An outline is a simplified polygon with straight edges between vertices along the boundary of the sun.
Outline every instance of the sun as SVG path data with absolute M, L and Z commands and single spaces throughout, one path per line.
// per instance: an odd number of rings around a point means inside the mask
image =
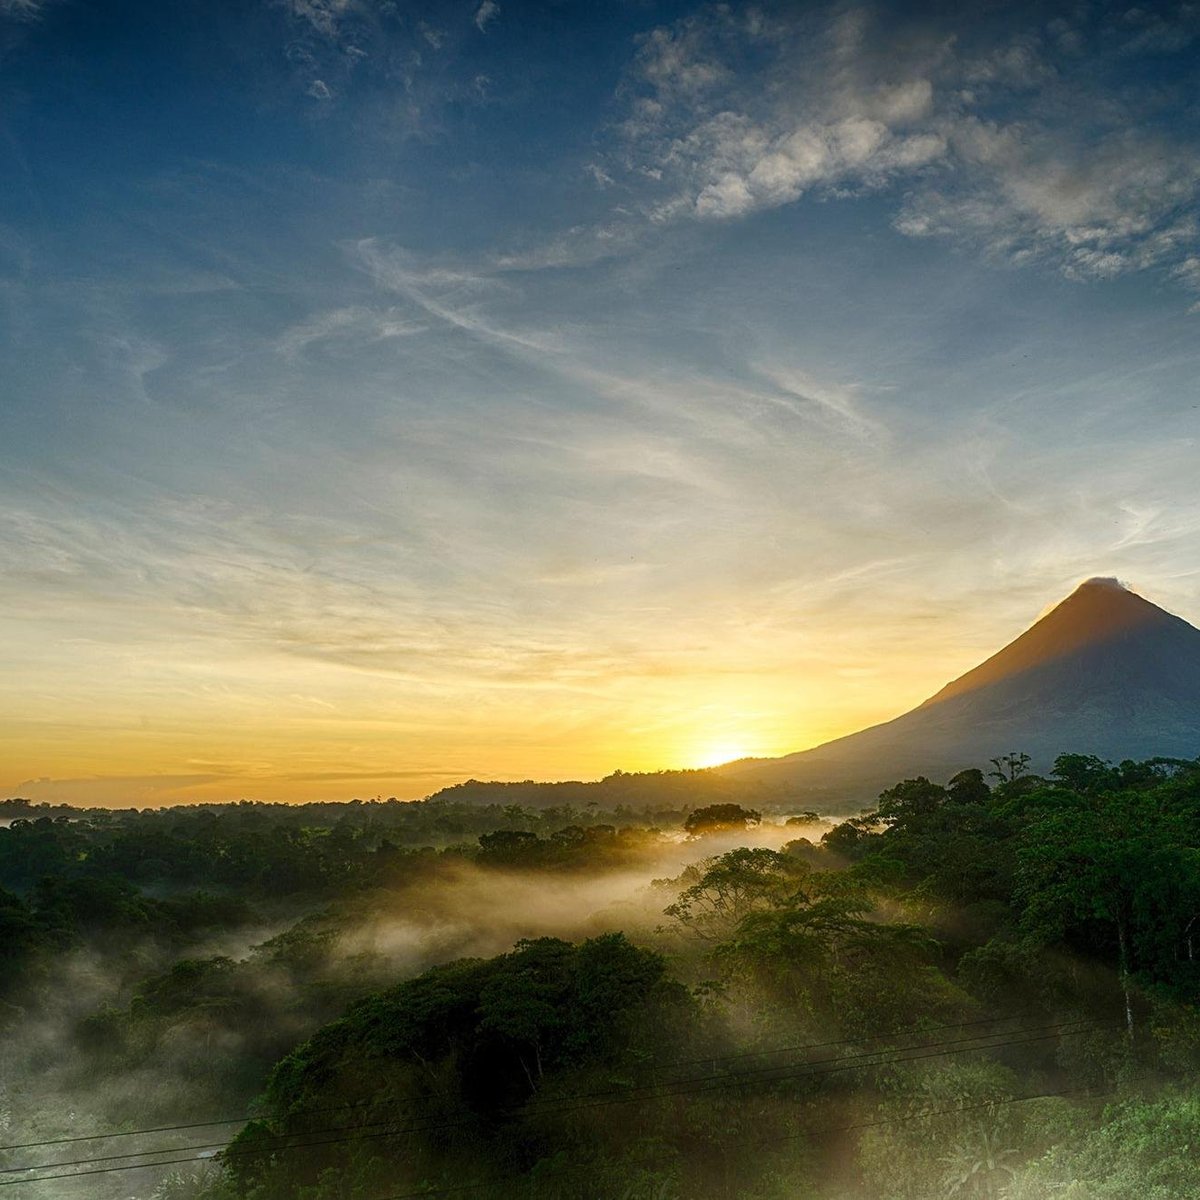
M 752 752 L 744 741 L 730 739 L 711 743 L 694 757 L 693 766 L 697 768 L 710 768 L 739 759 L 751 756 Z

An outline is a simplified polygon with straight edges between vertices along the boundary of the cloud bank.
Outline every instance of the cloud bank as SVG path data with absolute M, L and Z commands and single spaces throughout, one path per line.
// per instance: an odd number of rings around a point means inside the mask
M 1161 14 L 1132 9 L 1121 15 L 1039 20 L 1036 9 L 1020 13 L 1017 33 L 971 41 L 972 13 L 932 28 L 890 9 L 847 10 L 831 19 L 777 17 L 722 4 L 647 33 L 626 82 L 624 179 L 638 192 L 655 194 L 645 210 L 653 220 L 732 220 L 815 196 L 827 201 L 885 191 L 892 197 L 894 227 L 906 236 L 947 238 L 1008 265 L 1043 263 L 1074 279 L 1102 279 L 1154 267 L 1194 287 L 1200 160 L 1194 122 L 1173 120 L 1187 93 L 1153 76 L 1113 89 L 1108 78 L 1135 57 L 1183 54 L 1194 40 L 1196 15 L 1187 4 Z

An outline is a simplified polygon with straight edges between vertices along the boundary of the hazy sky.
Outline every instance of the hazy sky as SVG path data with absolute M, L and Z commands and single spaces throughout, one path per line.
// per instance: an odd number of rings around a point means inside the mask
M 463 776 L 564 778 L 793 751 L 903 711 L 1004 643 L 1086 575 L 1116 575 L 1191 621 L 1200 622 L 1200 10 L 1192 4 L 701 5 L 628 2 L 331 0 L 0 0 L 0 793 L 146 804 L 189 798 L 415 796 Z

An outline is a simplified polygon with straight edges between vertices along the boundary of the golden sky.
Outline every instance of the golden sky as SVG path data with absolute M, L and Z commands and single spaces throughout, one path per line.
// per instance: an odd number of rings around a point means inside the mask
M 942 610 L 908 592 L 907 607 L 883 617 L 905 586 L 855 577 L 817 598 L 778 597 L 755 613 L 742 602 L 642 621 L 636 638 L 616 610 L 593 618 L 588 639 L 565 645 L 536 643 L 525 633 L 506 644 L 466 631 L 407 669 L 397 648 L 379 649 L 379 661 L 337 659 L 326 645 L 299 644 L 281 632 L 256 646 L 239 637 L 185 632 L 186 613 L 156 629 L 98 631 L 47 620 L 22 653 L 28 673 L 6 673 L 0 691 L 5 712 L 0 767 L 8 793 L 79 802 L 140 805 L 246 798 L 293 800 L 382 796 L 419 797 L 462 778 L 595 778 L 612 771 L 709 765 L 735 756 L 783 754 L 896 715 L 990 653 L 1038 615 L 1041 605 L 1023 591 L 1008 598 L 999 618 L 982 621 L 966 611 Z
M 86 6 L 27 0 L 0 13 L 0 370 L 0 794 L 144 805 L 197 799 L 415 797 L 462 778 L 582 778 L 794 751 L 901 713 L 1001 646 L 1085 577 L 1118 576 L 1193 623 L 1200 618 L 1200 260 L 1194 21 L 1144 10 L 947 7 L 548 5 L 545 13 L 431 3 L 420 21 L 403 5 L 281 3 L 221 7 L 183 29 L 171 4 L 98 33 Z

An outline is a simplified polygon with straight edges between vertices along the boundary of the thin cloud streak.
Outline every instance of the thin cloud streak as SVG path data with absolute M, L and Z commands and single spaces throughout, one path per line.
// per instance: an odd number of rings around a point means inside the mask
M 1194 122 L 1170 103 L 1184 84 L 1179 20 L 1050 19 L 1028 10 L 997 30 L 974 16 L 889 27 L 885 11 L 701 8 L 667 21 L 657 7 L 614 6 L 590 25 L 528 23 L 510 9 L 476 29 L 477 5 L 409 11 L 357 3 L 276 4 L 202 49 L 217 56 L 245 30 L 263 78 L 192 83 L 221 121 L 180 91 L 163 94 L 178 147 L 134 112 L 120 144 L 88 125 L 105 154 L 64 161 L 54 105 L 14 106 L 10 122 L 33 184 L 59 180 L 59 226 L 14 204 L 3 216 L 0 288 L 14 320 L 0 337 L 11 379 L 0 430 L 0 780 L 88 780 L 212 778 L 171 796 L 341 796 L 360 783 L 421 794 L 454 774 L 574 776 L 699 762 L 713 727 L 747 728 L 759 753 L 783 753 L 901 712 L 1010 637 L 1082 577 L 1117 573 L 1195 621 L 1200 508 L 1195 489 L 1198 353 L 1184 293 L 1196 286 Z M 35 98 L 78 84 L 54 74 L 53 39 L 75 28 L 50 10 L 22 27 L 17 80 Z M 187 69 L 167 40 L 113 48 L 114 63 Z M 1130 78 L 1122 90 L 1082 78 L 1078 56 Z M 125 84 L 96 77 L 111 101 Z

